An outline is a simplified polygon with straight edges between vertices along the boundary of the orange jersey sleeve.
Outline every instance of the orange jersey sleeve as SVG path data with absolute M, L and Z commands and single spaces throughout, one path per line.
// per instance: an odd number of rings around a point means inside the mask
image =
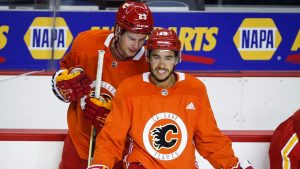
M 154 85 L 149 82 L 149 73 L 143 73 L 145 74 L 126 79 L 119 87 L 113 102 L 113 108 L 107 119 L 104 127 L 98 135 L 94 157 L 94 164 L 104 164 L 111 168 L 115 160 L 120 160 L 127 134 L 131 137 L 131 143 L 130 152 L 123 159 L 126 163 L 131 162 L 139 162 L 147 169 L 162 169 L 160 168 L 172 169 L 181 168 L 192 169 L 196 169 L 195 152 L 196 148 L 203 157 L 207 159 L 216 168 L 223 168 L 227 169 L 231 168 L 237 164 L 238 160 L 234 155 L 231 145 L 231 141 L 221 133 L 216 124 L 209 102 L 204 84 L 199 80 L 189 75 L 181 73 L 177 73 L 178 80 L 175 85 L 168 89 L 163 89 Z
M 198 100 L 199 111 L 196 119 L 199 119 L 196 124 L 194 135 L 195 137 L 194 141 L 196 148 L 200 154 L 202 156 L 209 161 L 211 165 L 215 168 L 220 168 L 229 169 L 236 165 L 239 159 L 235 157 L 233 152 L 231 140 L 226 136 L 222 134 L 218 127 L 211 108 L 209 100 L 207 95 L 206 88 L 202 82 L 200 86 L 198 91 L 200 96 Z
M 99 30 L 89 30 L 79 34 L 75 39 L 72 45 L 70 52 L 64 56 L 60 63 L 62 68 L 82 67 L 87 74 L 93 81 L 92 87 L 95 87 L 98 57 L 98 50 L 105 50 L 101 88 L 101 94 L 105 94 L 113 98 L 119 84 L 125 79 L 129 77 L 149 70 L 148 69 L 143 47 L 131 60 L 117 62 L 114 58 L 110 50 L 110 46 L 114 37 L 113 33 L 111 31 Z M 84 159 L 88 158 L 89 141 L 90 137 L 91 126 L 85 119 L 80 105 L 80 101 L 70 103 L 68 111 L 68 126 L 70 135 L 77 151 L 80 157 Z M 94 88 L 90 95 L 94 94 Z

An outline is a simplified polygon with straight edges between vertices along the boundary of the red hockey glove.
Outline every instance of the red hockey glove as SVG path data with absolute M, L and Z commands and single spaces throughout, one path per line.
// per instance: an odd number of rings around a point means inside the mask
M 107 166 L 103 165 L 93 165 L 87 168 L 88 169 L 109 169 Z
M 231 169 L 254 169 L 253 166 L 248 162 L 250 161 L 241 161 L 243 162 L 238 162 L 237 166 L 236 166 Z
M 130 163 L 130 166 L 129 164 L 128 169 L 145 169 L 140 163 L 136 162 L 132 163 Z M 109 169 L 107 166 L 103 165 L 93 165 L 87 168 L 88 169 Z
M 89 97 L 84 100 L 86 104 L 82 107 L 83 113 L 84 113 L 84 117 L 88 120 L 90 124 L 94 125 L 97 129 L 101 129 L 104 126 L 105 120 L 107 116 L 112 108 L 112 102 L 109 98 L 106 102 L 104 99 L 99 100 L 95 98 L 91 97 Z
M 133 162 L 129 164 L 131 165 L 128 166 L 128 169 L 145 169 L 142 165 L 141 163 L 137 162 Z
M 56 95 L 62 100 L 66 102 L 74 101 L 78 100 L 84 96 L 85 95 L 89 94 L 91 88 L 90 86 L 92 82 L 91 80 L 83 70 L 84 69 L 79 68 L 75 68 L 70 71 L 66 70 L 62 70 L 58 75 L 55 75 L 55 81 L 53 85 L 53 90 Z

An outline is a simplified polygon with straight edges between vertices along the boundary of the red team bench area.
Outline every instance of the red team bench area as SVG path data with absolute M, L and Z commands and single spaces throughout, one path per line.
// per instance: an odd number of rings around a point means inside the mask
M 62 141 L 64 140 L 67 133 L 67 129 L 0 129 L 0 141 Z M 234 142 L 270 142 L 272 134 L 273 134 L 273 130 L 222 130 L 222 132 L 226 135 Z

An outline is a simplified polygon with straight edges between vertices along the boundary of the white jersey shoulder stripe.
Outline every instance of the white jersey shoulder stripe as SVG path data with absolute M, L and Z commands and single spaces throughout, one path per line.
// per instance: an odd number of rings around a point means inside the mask
M 145 50 L 144 45 L 139 52 L 134 56 L 132 60 L 140 60 L 145 52 Z
M 176 72 L 176 73 L 178 76 L 178 81 L 182 81 L 185 80 L 185 74 L 181 72 Z
M 114 36 L 114 34 L 112 33 L 108 35 L 104 43 L 105 46 L 108 47 L 111 41 Z
M 150 72 L 146 72 L 142 74 L 143 78 L 143 81 L 149 83 L 150 83 L 149 78 Z

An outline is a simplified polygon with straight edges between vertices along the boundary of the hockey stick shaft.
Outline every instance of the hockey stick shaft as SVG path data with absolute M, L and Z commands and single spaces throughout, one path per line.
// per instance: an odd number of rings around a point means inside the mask
M 103 63 L 105 51 L 103 50 L 99 50 L 98 53 L 98 57 L 97 70 L 96 79 L 95 94 L 95 98 L 99 99 L 100 98 L 101 86 L 102 79 Z M 94 125 L 92 125 L 91 128 L 90 142 L 89 147 L 88 165 L 88 168 L 91 164 L 91 163 L 93 156 L 93 150 L 94 144 L 96 133 Z

